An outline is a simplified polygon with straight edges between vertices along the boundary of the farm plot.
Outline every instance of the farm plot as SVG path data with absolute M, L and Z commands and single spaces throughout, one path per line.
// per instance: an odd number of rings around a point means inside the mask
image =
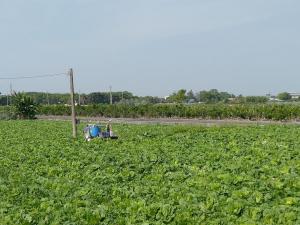
M 263 126 L 206 128 L 193 126 L 131 125 L 118 125 L 114 127 L 120 137 L 118 141 L 106 140 L 97 140 L 86 143 L 83 139 L 73 140 L 70 136 L 70 125 L 65 122 L 21 121 L 0 121 L 0 224 L 174 224 L 300 224 L 300 126 Z

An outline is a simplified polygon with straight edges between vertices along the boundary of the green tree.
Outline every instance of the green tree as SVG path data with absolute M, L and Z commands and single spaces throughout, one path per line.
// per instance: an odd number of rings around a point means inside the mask
M 0 93 L 0 105 L 2 106 L 7 104 L 7 98 L 4 94 L 3 96 L 1 92 Z
M 18 119 L 34 119 L 36 115 L 38 110 L 38 106 L 33 100 L 31 97 L 27 96 L 23 93 L 15 93 L 13 96 L 13 103 L 14 111 Z
M 283 101 L 287 101 L 292 99 L 292 97 L 289 93 L 285 92 L 281 93 L 279 93 L 277 97 L 278 99 Z
M 235 96 L 226 92 L 220 92 L 216 89 L 212 89 L 208 91 L 200 91 L 198 95 L 198 97 L 199 101 L 207 103 L 215 103 L 223 101 L 224 102 L 231 98 Z
M 175 92 L 171 95 L 169 96 L 167 100 L 169 101 L 167 102 L 178 103 L 183 103 L 187 100 L 186 91 L 185 89 L 180 89 L 179 91 Z
M 196 97 L 192 89 L 191 91 L 190 89 L 189 93 L 188 91 L 186 95 L 187 97 L 186 96 L 187 100 L 189 103 L 194 102 L 196 101 Z

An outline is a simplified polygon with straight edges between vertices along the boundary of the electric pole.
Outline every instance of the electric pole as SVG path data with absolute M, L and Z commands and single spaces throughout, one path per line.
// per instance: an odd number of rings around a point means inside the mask
M 112 105 L 113 104 L 112 95 L 112 86 L 109 86 L 110 92 L 110 104 Z
M 71 100 L 72 116 L 72 120 L 73 134 L 73 138 L 76 138 L 77 136 L 77 132 L 76 117 L 75 106 L 74 89 L 74 84 L 73 73 L 73 69 L 71 68 L 69 72 L 70 80 L 70 90 Z
M 10 94 L 12 97 L 13 93 L 12 82 L 11 84 L 10 82 Z

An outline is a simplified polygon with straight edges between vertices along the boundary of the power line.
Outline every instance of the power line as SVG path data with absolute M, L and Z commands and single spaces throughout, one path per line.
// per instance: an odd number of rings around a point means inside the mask
M 55 74 L 48 74 L 40 75 L 30 76 L 26 76 L 10 77 L 0 77 L 0 80 L 13 80 L 28 79 L 42 78 L 49 77 L 53 77 L 57 76 L 68 75 L 67 73 L 59 73 Z

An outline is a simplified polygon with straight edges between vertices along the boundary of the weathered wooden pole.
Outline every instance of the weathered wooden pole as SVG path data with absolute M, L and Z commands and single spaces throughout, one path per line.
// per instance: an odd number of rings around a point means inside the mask
M 73 69 L 71 68 L 69 72 L 70 80 L 70 90 L 71 100 L 72 116 L 73 135 L 73 138 L 76 138 L 77 137 L 77 133 L 76 116 L 75 106 L 74 89 L 74 84 L 73 73 Z
M 112 86 L 109 86 L 110 94 L 110 105 L 114 104 L 113 103 L 112 96 Z

